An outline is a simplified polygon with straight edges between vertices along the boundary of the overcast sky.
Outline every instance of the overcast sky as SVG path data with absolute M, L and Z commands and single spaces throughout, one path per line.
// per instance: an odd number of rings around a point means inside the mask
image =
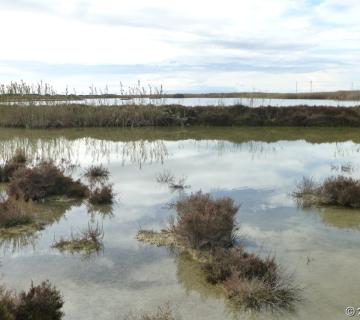
M 354 0 L 170 0 L 0 0 L 1 49 L 0 54 L 0 82 L 23 79 L 30 82 L 42 80 L 53 83 L 56 87 L 64 88 L 66 84 L 79 90 L 87 90 L 88 85 L 104 86 L 108 84 L 115 91 L 121 81 L 128 85 L 140 79 L 144 84 L 163 85 L 167 91 L 226 91 L 243 90 L 294 91 L 298 80 L 299 91 L 309 90 L 311 80 L 315 90 L 347 89 L 360 88 L 360 0 Z

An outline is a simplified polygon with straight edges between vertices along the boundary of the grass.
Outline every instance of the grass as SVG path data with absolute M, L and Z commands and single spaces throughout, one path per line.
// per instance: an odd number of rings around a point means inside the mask
M 169 171 L 165 171 L 161 173 L 158 173 L 156 176 L 156 181 L 161 184 L 167 184 L 170 189 L 170 190 L 174 191 L 179 190 L 185 190 L 183 189 L 188 188 L 191 186 L 185 185 L 186 179 L 186 177 L 180 178 L 176 180 L 175 176 Z
M 114 194 L 113 189 L 111 185 L 104 185 L 100 187 L 97 187 L 93 190 L 90 191 L 89 198 L 89 203 L 93 205 L 108 205 L 113 203 L 114 199 Z
M 108 179 L 109 175 L 109 170 L 105 168 L 101 165 L 95 165 L 90 167 L 86 170 L 84 175 L 89 179 L 92 180 L 104 180 Z
M 0 200 L 0 228 L 4 228 L 6 229 L 21 226 L 32 224 L 34 222 L 34 218 L 33 211 L 34 209 L 31 202 L 27 202 L 19 200 L 18 201 L 12 198 L 5 199 Z
M 186 107 L 175 105 L 164 105 L 160 106 L 146 105 L 126 105 L 101 107 L 82 105 L 68 105 L 64 104 L 55 106 L 32 106 L 0 105 L 0 127 L 27 128 L 35 129 L 60 128 L 107 127 L 111 127 L 188 126 L 198 125 L 217 126 L 294 126 L 337 126 L 360 127 L 360 107 L 310 107 L 306 106 L 286 107 L 264 107 L 254 108 L 241 106 L 223 107 Z
M 175 320 L 175 318 L 169 305 L 170 304 L 166 304 L 166 305 L 159 307 L 158 308 L 157 312 L 153 313 L 145 313 L 141 315 L 138 316 L 134 315 L 129 315 L 124 319 L 127 320 Z
M 16 149 L 15 153 L 11 159 L 7 160 L 3 166 L 0 166 L 0 182 L 9 182 L 15 172 L 16 171 L 21 168 L 24 168 L 28 160 L 25 153 L 23 149 Z
M 33 283 L 28 291 L 23 291 L 18 294 L 14 292 L 10 291 L 3 287 L 0 287 L 0 319 L 5 320 L 61 320 L 65 314 L 61 310 L 63 306 L 64 302 L 60 292 L 48 281 L 44 281 L 39 286 L 34 286 Z
M 74 181 L 71 177 L 65 176 L 64 171 L 51 162 L 43 162 L 33 167 L 27 167 L 21 168 L 15 171 L 9 184 L 7 190 L 8 196 L 18 198 L 16 199 L 22 198 L 26 200 L 31 200 L 35 201 L 44 199 L 51 196 L 64 195 L 71 197 L 80 198 L 85 197 L 88 192 L 88 188 L 79 181 Z
M 313 180 L 306 178 L 298 185 L 296 190 L 293 192 L 293 196 L 300 201 L 303 206 L 314 205 L 332 205 L 353 208 L 360 208 L 360 180 L 354 179 L 350 177 L 340 176 L 327 178 L 322 184 L 315 183 Z
M 104 234 L 102 227 L 98 225 L 92 226 L 89 224 L 87 229 L 83 231 L 77 235 L 71 235 L 71 239 L 67 240 L 61 238 L 59 241 L 55 241 L 52 247 L 60 250 L 61 251 L 68 251 L 73 253 L 78 252 L 84 252 L 90 254 L 93 252 L 97 252 L 101 250 L 103 246 L 103 242 L 102 242 Z

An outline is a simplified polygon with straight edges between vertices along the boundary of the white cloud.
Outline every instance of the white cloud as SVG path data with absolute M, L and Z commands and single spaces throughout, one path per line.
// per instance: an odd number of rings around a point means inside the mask
M 320 88 L 349 88 L 353 82 L 360 87 L 355 74 L 360 70 L 359 52 L 360 48 L 360 23 L 358 19 L 360 12 L 360 2 L 353 0 L 338 1 L 332 0 L 226 0 L 222 1 L 158 0 L 149 1 L 81 0 L 56 0 L 51 2 L 43 0 L 1 0 L 0 5 L 0 28 L 7 31 L 2 33 L 2 47 L 0 53 L 0 81 L 23 79 L 31 81 L 42 79 L 63 84 L 88 85 L 94 78 L 99 85 L 122 80 L 133 81 L 143 79 L 156 82 L 160 79 L 166 79 L 165 88 L 186 90 L 192 87 L 205 88 L 212 87 L 247 89 L 253 87 L 265 90 L 287 90 L 295 88 L 295 81 L 306 82 L 312 80 Z M 83 74 L 88 65 L 96 66 L 96 70 L 91 69 Z M 106 73 L 113 65 L 115 70 L 106 77 Z M 239 83 L 247 82 L 244 88 Z M 124 66 L 132 66 L 124 71 Z

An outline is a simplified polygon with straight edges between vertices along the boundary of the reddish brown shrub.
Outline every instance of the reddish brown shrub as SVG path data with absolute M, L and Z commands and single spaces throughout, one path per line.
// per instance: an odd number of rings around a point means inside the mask
M 173 230 L 179 235 L 188 241 L 193 248 L 220 247 L 224 247 L 231 246 L 234 240 L 235 220 L 235 215 L 239 207 L 234 205 L 234 201 L 230 198 L 214 199 L 209 194 L 205 194 L 199 192 L 185 197 L 179 200 L 175 205 L 177 213 L 176 223 Z
M 45 198 L 54 195 L 66 195 L 76 197 L 85 197 L 89 189 L 79 181 L 75 181 L 70 177 L 65 176 L 63 171 L 50 162 L 44 162 L 32 168 L 21 168 L 15 172 L 8 186 L 8 195 L 18 198 L 23 197 L 26 201 L 30 199 L 37 200 Z

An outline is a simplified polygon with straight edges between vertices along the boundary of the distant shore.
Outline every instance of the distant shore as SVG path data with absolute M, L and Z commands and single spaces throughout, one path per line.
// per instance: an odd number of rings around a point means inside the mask
M 323 100 L 354 101 L 360 100 L 360 91 L 353 91 L 339 90 L 341 91 L 317 92 L 287 93 L 255 92 L 238 92 L 216 93 L 172 93 L 168 94 L 164 93 L 158 94 L 151 94 L 147 93 L 141 94 L 63 94 L 0 94 L 0 101 L 27 101 L 32 100 L 40 101 L 53 100 L 60 101 L 73 100 L 71 101 L 90 99 L 115 99 L 128 100 L 137 98 L 146 99 L 162 99 L 173 98 L 177 99 L 194 98 L 232 98 L 265 99 L 300 99 Z
M 160 106 L 148 105 L 129 105 L 96 107 L 81 104 L 71 105 L 64 104 L 53 106 L 27 106 L 5 105 L 0 106 L 0 127 L 17 128 L 36 128 L 40 129 L 57 128 L 113 127 L 155 127 L 188 126 L 200 125 L 205 126 L 263 126 L 314 127 L 319 126 L 338 127 L 343 126 L 360 127 L 360 107 L 311 107 L 307 106 L 285 107 L 262 107 L 254 108 L 237 105 L 229 107 L 210 106 L 206 107 L 186 107 L 178 105 L 164 105 Z

